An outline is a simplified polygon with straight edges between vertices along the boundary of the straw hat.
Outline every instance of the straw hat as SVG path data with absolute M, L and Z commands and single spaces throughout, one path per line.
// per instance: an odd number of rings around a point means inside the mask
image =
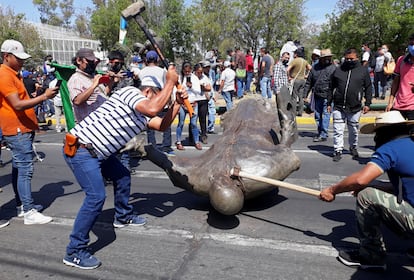
M 394 125 L 397 124 L 414 124 L 414 120 L 408 120 L 404 119 L 404 118 L 399 111 L 391 111 L 383 113 L 382 113 L 378 115 L 375 119 L 375 123 L 370 123 L 365 125 L 361 127 L 360 131 L 364 134 L 369 134 L 374 133 L 377 129 L 381 127 Z
M 327 57 L 332 57 L 332 54 L 330 49 L 322 49 L 320 52 L 320 58 Z

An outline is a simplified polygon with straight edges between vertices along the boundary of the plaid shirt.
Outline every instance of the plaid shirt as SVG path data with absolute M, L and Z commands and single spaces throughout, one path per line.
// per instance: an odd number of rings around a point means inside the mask
M 274 76 L 273 74 L 274 82 L 274 88 L 276 93 L 279 93 L 282 86 L 288 84 L 287 67 L 286 67 L 279 61 L 274 67 Z
M 73 104 L 73 100 L 77 97 L 76 96 L 82 93 L 92 86 L 93 82 L 93 77 L 77 68 L 75 73 L 70 77 L 67 84 L 70 95 L 70 100 L 72 102 L 75 119 L 78 124 L 81 121 L 92 112 L 97 109 L 100 105 L 106 101 L 107 97 L 105 93 L 105 86 L 101 84 L 96 87 L 94 91 L 85 102 L 79 105 Z

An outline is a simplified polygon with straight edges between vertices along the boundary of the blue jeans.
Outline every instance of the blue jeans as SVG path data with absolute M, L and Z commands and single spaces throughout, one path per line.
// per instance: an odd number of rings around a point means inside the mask
M 33 144 L 35 133 L 33 132 L 28 133 L 18 133 L 17 135 L 9 136 L 3 136 L 12 152 L 12 183 L 16 198 L 17 205 L 23 205 L 23 210 L 26 212 L 34 208 L 31 190 L 31 181 L 34 169 L 33 164 Z
M 163 139 L 162 142 L 162 151 L 167 152 L 171 150 L 172 141 L 171 138 L 171 126 L 170 126 L 162 132 Z M 157 143 L 154 130 L 148 129 L 147 132 L 147 139 L 148 143 L 154 145 L 152 146 L 157 147 Z M 163 111 L 158 114 L 159 117 L 164 117 L 167 111 Z
M 207 131 L 210 132 L 214 131 L 215 122 L 215 118 L 216 112 L 215 102 L 213 98 L 211 98 L 208 103 L 208 122 Z
M 236 78 L 237 86 L 237 97 L 240 98 L 243 96 L 245 80 L 245 78 Z
M 255 73 L 251 72 L 247 71 L 246 74 L 246 78 L 245 91 L 250 92 L 250 87 L 254 74 Z
M 261 78 L 260 82 L 261 94 L 264 99 L 266 98 L 270 99 L 272 98 L 272 94 L 271 87 L 270 88 L 271 81 L 270 77 L 265 77 L 265 76 Z
M 130 162 L 130 158 L 129 151 L 125 151 L 121 153 L 118 153 L 118 158 L 123 165 L 129 170 L 131 170 Z
M 193 135 L 194 143 L 198 143 L 199 141 L 199 130 L 197 126 L 198 112 L 198 106 L 196 105 L 193 107 L 194 111 L 193 115 L 190 120 L 190 127 L 192 135 Z M 182 133 L 184 125 L 185 118 L 187 113 L 189 113 L 185 110 L 183 106 L 181 106 L 179 112 L 179 121 L 176 130 L 176 138 L 177 142 L 181 142 L 182 138 Z
M 327 110 L 328 103 L 326 98 L 318 97 L 319 96 L 314 96 L 315 104 L 315 109 L 314 116 L 317 126 L 318 132 L 318 136 L 322 137 L 323 138 L 327 138 L 328 136 L 328 132 L 330 121 L 330 114 Z
M 226 110 L 229 111 L 231 110 L 233 105 L 232 100 L 232 96 L 234 91 L 222 91 L 222 96 L 226 103 Z
M 104 204 L 106 196 L 104 178 L 108 178 L 113 181 L 114 193 L 115 219 L 122 221 L 128 220 L 133 213 L 133 206 L 128 204 L 130 193 L 131 178 L 128 169 L 124 167 L 117 157 L 113 155 L 104 160 L 92 157 L 86 148 L 80 147 L 74 157 L 67 157 L 64 153 L 63 156 L 67 164 L 72 171 L 80 186 L 85 193 L 85 198 L 75 220 L 72 232 L 70 236 L 70 242 L 67 248 L 67 253 L 71 254 L 81 250 L 86 249 L 90 240 L 89 234 L 100 213 Z

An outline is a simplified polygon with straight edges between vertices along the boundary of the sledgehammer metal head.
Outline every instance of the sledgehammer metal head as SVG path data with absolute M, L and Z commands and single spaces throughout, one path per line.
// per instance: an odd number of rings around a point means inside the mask
M 121 12 L 122 16 L 127 20 L 128 20 L 135 17 L 145 11 L 145 5 L 143 1 L 137 1 L 129 6 Z

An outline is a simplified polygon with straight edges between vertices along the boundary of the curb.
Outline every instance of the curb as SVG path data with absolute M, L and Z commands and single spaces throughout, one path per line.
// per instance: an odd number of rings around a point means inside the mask
M 315 119 L 311 116 L 306 116 L 308 117 L 296 117 L 296 123 L 299 125 L 316 125 Z M 373 116 L 369 116 L 365 117 L 361 117 L 359 122 L 360 124 L 373 123 L 375 122 L 375 117 Z M 47 118 L 46 119 L 47 123 L 49 121 L 53 124 L 51 125 L 56 125 L 56 121 L 55 118 L 49 118 L 51 117 Z M 216 116 L 215 123 L 215 125 L 220 125 L 220 116 Z M 176 117 L 172 124 L 177 126 L 178 122 L 178 117 Z M 185 124 L 189 124 L 189 119 L 190 118 L 186 117 L 185 122 Z M 61 120 L 61 124 L 65 126 L 65 121 L 63 117 Z M 331 125 L 332 123 L 332 118 L 330 121 Z

